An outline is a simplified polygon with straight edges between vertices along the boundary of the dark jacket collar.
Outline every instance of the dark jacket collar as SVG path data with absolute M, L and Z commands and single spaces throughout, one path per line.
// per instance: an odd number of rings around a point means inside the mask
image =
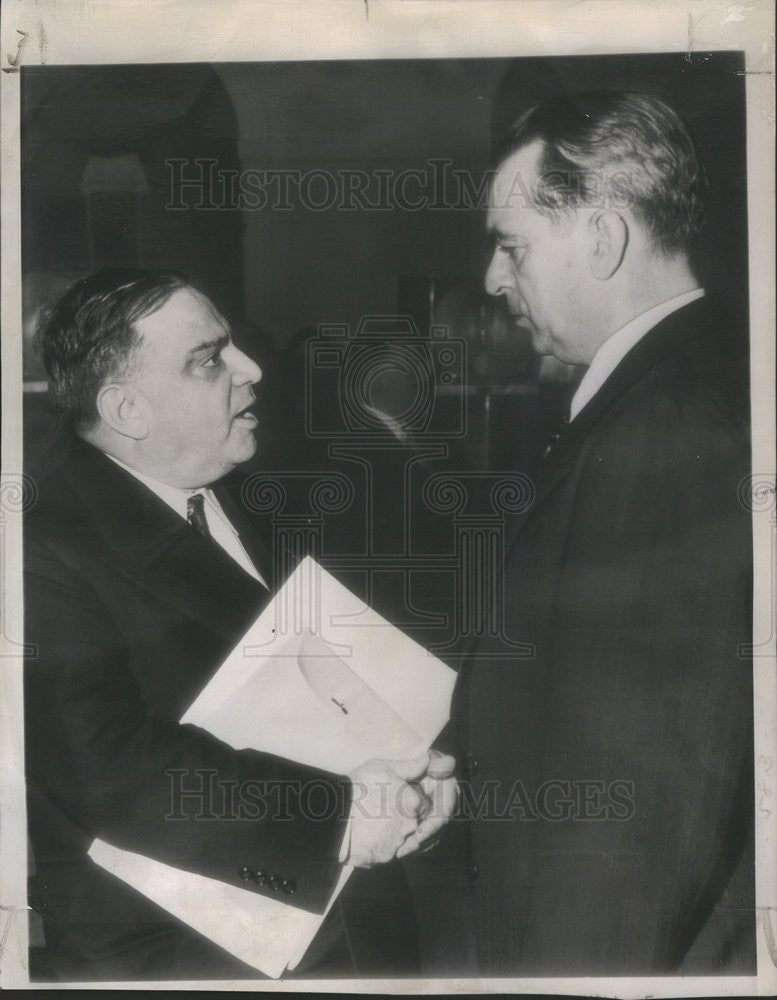
M 119 466 L 96 448 L 76 438 L 71 443 L 64 467 L 64 474 L 86 509 L 105 546 L 101 556 L 118 571 L 131 577 L 147 591 L 215 631 L 234 638 L 236 629 L 242 630 L 269 596 L 267 590 L 245 571 L 214 541 L 202 537 L 164 502 L 128 471 Z M 219 485 L 213 488 L 220 500 L 230 504 Z M 266 580 L 269 570 L 264 566 L 258 566 Z M 257 546 L 251 546 L 251 555 L 255 557 Z
M 694 301 L 670 314 L 645 334 L 623 358 L 605 382 L 574 419 L 563 427 L 554 446 L 542 463 L 536 478 L 536 492 L 533 504 L 511 532 L 513 539 L 536 509 L 564 478 L 582 444 L 593 428 L 625 393 L 666 357 L 690 341 L 702 337 L 713 338 L 713 328 L 720 326 L 720 319 L 714 316 L 715 311 L 704 297 Z
M 127 470 L 117 464 L 96 448 L 74 436 L 65 465 L 65 475 L 92 517 L 92 521 L 110 550 L 135 571 L 146 567 L 192 529 L 155 494 Z
M 652 328 L 628 351 L 601 387 L 582 409 L 573 421 L 567 424 L 560 436 L 559 441 L 549 457 L 556 461 L 563 461 L 574 452 L 593 426 L 609 407 L 663 358 L 688 340 L 700 337 L 703 333 L 702 318 L 707 309 L 703 297 L 671 313 Z

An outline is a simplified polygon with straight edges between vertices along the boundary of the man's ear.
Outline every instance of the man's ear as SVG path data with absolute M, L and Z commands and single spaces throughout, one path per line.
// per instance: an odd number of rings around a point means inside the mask
M 621 214 L 613 210 L 602 210 L 594 213 L 589 219 L 590 257 L 591 269 L 594 276 L 600 280 L 609 280 L 620 266 L 627 248 L 629 239 L 629 230 L 627 222 Z
M 148 435 L 148 429 L 144 401 L 132 388 L 121 384 L 110 383 L 100 389 L 97 399 L 97 409 L 102 421 L 120 435 L 141 441 Z

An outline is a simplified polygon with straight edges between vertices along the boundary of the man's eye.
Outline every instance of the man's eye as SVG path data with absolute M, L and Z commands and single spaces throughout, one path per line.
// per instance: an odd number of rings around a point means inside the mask
M 498 246 L 499 250 L 508 255 L 511 259 L 513 266 L 520 267 L 523 262 L 527 248 L 525 245 L 517 244 L 510 244 L 500 243 Z
M 221 366 L 221 357 L 219 353 L 210 357 L 205 361 L 203 363 L 203 367 L 208 367 L 215 368 Z

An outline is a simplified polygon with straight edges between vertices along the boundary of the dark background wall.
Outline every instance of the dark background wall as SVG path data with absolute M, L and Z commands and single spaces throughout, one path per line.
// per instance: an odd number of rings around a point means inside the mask
M 340 171 L 354 168 L 400 170 L 422 167 L 435 159 L 451 159 L 452 169 L 468 171 L 475 185 L 482 179 L 492 145 L 522 111 L 551 94 L 590 88 L 623 88 L 649 91 L 669 101 L 689 124 L 709 174 L 713 194 L 699 259 L 703 276 L 739 306 L 746 283 L 745 123 L 743 61 L 738 53 L 721 54 L 590 57 L 585 56 L 550 59 L 368 62 L 222 66 L 218 71 L 234 102 L 241 129 L 241 158 L 245 167 Z M 358 212 L 312 211 L 301 206 L 289 213 L 250 212 L 245 219 L 246 306 L 252 319 L 267 325 L 281 342 L 299 327 L 323 321 L 356 321 L 363 312 L 394 309 L 400 276 L 433 274 L 479 279 L 483 272 L 482 217 L 466 208 Z
M 145 265 L 182 267 L 234 312 L 265 328 L 280 346 L 302 327 L 323 322 L 355 322 L 364 313 L 394 310 L 401 276 L 481 277 L 484 259 L 480 212 L 466 207 L 344 211 L 336 206 L 315 212 L 298 199 L 291 210 L 240 211 L 237 203 L 219 210 L 169 211 L 172 170 L 165 161 L 176 157 L 190 162 L 186 176 L 197 174 L 193 160 L 214 159 L 220 169 L 362 171 L 428 169 L 429 160 L 451 160 L 451 169 L 469 172 L 475 185 L 482 177 L 493 142 L 522 110 L 551 93 L 591 87 L 631 88 L 652 91 L 672 103 L 689 124 L 712 183 L 712 199 L 700 255 L 704 277 L 736 305 L 745 300 L 746 251 L 744 64 L 739 53 L 503 59 L 136 66 L 34 67 L 23 70 L 24 271 L 80 272 L 96 266 L 135 259 Z M 84 190 L 89 157 L 102 163 L 96 184 L 109 187 L 112 169 L 118 185 L 140 185 L 136 193 Z M 142 168 L 134 180 L 126 177 L 129 157 Z M 87 229 L 91 211 L 92 247 Z
M 722 297 L 736 317 L 747 315 L 747 220 L 743 57 L 738 52 L 709 53 L 507 59 L 358 61 L 233 64 L 34 67 L 22 69 L 23 270 L 25 285 L 25 337 L 29 342 L 40 303 L 60 293 L 71 279 L 110 263 L 180 268 L 211 295 L 263 363 L 300 333 L 327 322 L 355 325 L 366 315 L 410 311 L 422 328 L 429 321 L 433 294 L 435 314 L 470 344 L 466 384 L 478 387 L 470 408 L 471 458 L 477 466 L 530 461 L 560 406 L 532 388 L 537 372 L 526 343 L 482 293 L 482 278 L 487 258 L 481 208 L 455 191 L 432 191 L 432 203 L 415 210 L 391 200 L 387 209 L 330 204 L 320 184 L 308 192 L 325 207 L 316 210 L 293 190 L 284 208 L 273 202 L 272 186 L 264 207 L 241 205 L 239 179 L 269 171 L 322 171 L 334 179 L 359 170 L 374 183 L 381 170 L 395 179 L 405 171 L 431 172 L 435 161 L 469 179 L 471 196 L 482 184 L 492 146 L 515 116 L 547 95 L 589 88 L 630 88 L 654 93 L 670 102 L 688 123 L 708 173 L 712 198 L 696 261 L 704 284 Z M 505 393 L 478 410 L 490 383 L 519 388 L 524 395 Z M 274 390 L 278 399 L 300 389 L 277 367 Z M 556 372 L 559 399 L 570 394 L 575 373 Z M 173 190 L 175 176 L 204 178 L 198 189 Z M 41 380 L 40 365 L 30 348 L 25 361 L 26 377 Z M 412 200 L 420 188 L 411 182 L 405 190 Z
M 168 169 L 164 162 L 171 157 L 214 157 L 226 167 L 237 167 L 237 123 L 231 99 L 210 66 L 156 66 L 29 67 L 22 72 L 22 237 L 23 273 L 82 274 L 102 266 L 121 265 L 180 268 L 239 311 L 243 311 L 242 224 L 238 212 L 176 213 L 168 211 Z

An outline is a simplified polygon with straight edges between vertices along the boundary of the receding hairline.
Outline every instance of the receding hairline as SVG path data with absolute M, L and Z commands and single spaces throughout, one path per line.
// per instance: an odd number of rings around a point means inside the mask
M 204 307 L 217 324 L 230 336 L 232 331 L 231 325 L 226 318 L 222 315 L 209 297 L 195 286 L 187 282 L 172 289 L 165 297 L 154 303 L 152 307 L 135 318 L 132 322 L 133 328 L 139 322 L 150 318 L 166 307 L 175 297 L 186 293 Z
M 537 186 L 541 176 L 539 169 L 547 144 L 543 137 L 531 136 L 528 140 L 510 151 L 495 164 L 488 188 L 489 196 L 487 207 L 487 231 L 513 237 L 512 233 L 502 230 L 490 220 L 494 210 L 512 210 L 520 208 L 540 214 L 545 214 L 535 195 Z M 501 197 L 498 202 L 496 188 L 498 180 L 504 179 L 511 160 L 531 155 L 531 159 L 520 167 L 516 166 L 509 180 L 509 186 L 503 194 L 510 197 Z M 520 204 L 512 204 L 516 200 Z

